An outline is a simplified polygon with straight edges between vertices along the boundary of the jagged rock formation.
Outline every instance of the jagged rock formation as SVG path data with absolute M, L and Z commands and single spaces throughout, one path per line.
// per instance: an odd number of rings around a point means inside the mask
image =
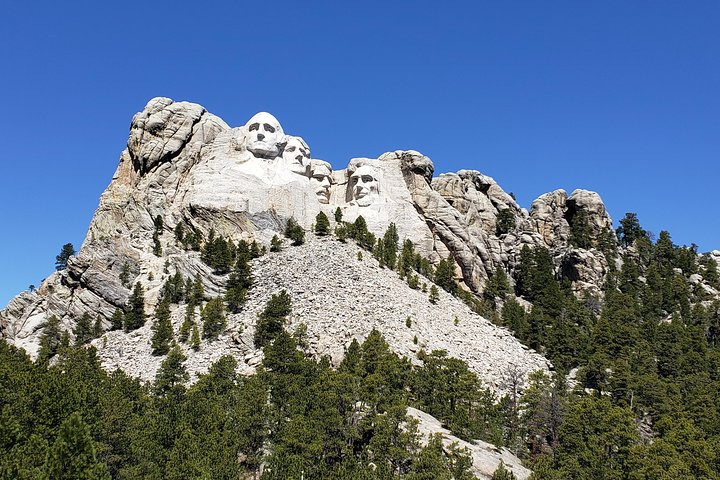
M 391 222 L 396 224 L 400 240 L 411 239 L 419 253 L 434 262 L 451 255 L 456 264 L 457 277 L 468 290 L 479 294 L 498 265 L 512 275 L 523 245 L 549 247 L 555 258 L 559 272 L 566 273 L 578 291 L 598 295 L 608 263 L 598 250 L 570 248 L 570 226 L 578 212 L 582 211 L 593 241 L 612 225 L 599 195 L 578 189 L 568 197 L 562 189 L 536 199 L 528 214 L 491 178 L 469 169 L 433 178 L 434 166 L 429 158 L 416 151 L 389 152 L 376 159 L 351 159 L 347 169 L 333 171 L 329 163 L 312 159 L 310 148 L 302 138 L 285 134 L 278 120 L 268 113 L 257 114 L 244 126 L 232 128 L 197 104 L 154 98 L 132 120 L 129 139 L 109 188 L 103 193 L 80 253 L 69 260 L 67 269 L 50 275 L 36 292 L 19 294 L 0 314 L 0 335 L 35 353 L 40 329 L 50 314 L 59 316 L 68 330 L 84 312 L 102 316 L 107 323 L 116 308 L 125 306 L 132 285 L 139 280 L 147 289 L 147 311 L 152 311 L 165 270 L 193 277 L 200 275 L 210 296 L 223 295 L 225 279 L 217 276 L 175 241 L 172 233 L 179 226 L 197 237 L 207 238 L 211 231 L 228 238 L 254 240 L 266 245 L 291 216 L 308 231 L 321 210 L 330 217 L 339 206 L 347 222 L 363 215 L 371 231 L 380 236 Z M 459 354 L 474 347 L 458 337 L 443 346 Z M 340 353 L 343 342 L 334 344 L 319 342 L 318 353 Z M 337 332 L 340 338 L 362 333 L 359 326 Z M 241 322 L 248 332 L 255 318 L 251 315 Z M 118 333 L 129 348 L 136 333 L 128 336 Z M 490 378 L 480 363 L 473 368 L 485 378 Z M 128 270 L 128 282 L 120 281 L 122 269 Z M 528 360 L 527 370 L 543 364 Z M 477 335 L 495 334 L 478 330 Z

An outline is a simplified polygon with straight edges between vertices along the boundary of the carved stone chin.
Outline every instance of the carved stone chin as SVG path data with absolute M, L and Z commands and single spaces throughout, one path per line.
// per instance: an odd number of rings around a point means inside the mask
M 279 163 L 282 168 L 292 171 L 294 173 L 307 176 L 311 157 L 309 148 L 305 141 L 300 137 L 290 136 L 286 136 L 287 140 Z
M 359 206 L 368 206 L 376 202 L 379 197 L 379 171 L 369 165 L 363 165 L 353 172 L 350 178 L 350 187 L 353 201 Z
M 330 193 L 332 168 L 329 163 L 321 160 L 312 160 L 310 164 L 310 179 L 318 200 L 322 204 L 328 204 L 330 200 Z
M 280 148 L 285 136 L 282 128 L 279 122 L 272 114 L 265 112 L 260 112 L 255 115 L 249 120 L 245 126 L 246 132 L 246 147 L 256 158 L 272 159 L 277 158 L 280 154 Z

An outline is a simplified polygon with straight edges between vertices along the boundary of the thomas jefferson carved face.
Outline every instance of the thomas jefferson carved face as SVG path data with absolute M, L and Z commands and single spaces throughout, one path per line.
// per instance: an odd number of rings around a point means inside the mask
M 379 185 L 378 179 L 379 173 L 376 169 L 368 165 L 363 165 L 353 172 L 350 178 L 350 184 L 353 200 L 360 206 L 367 206 L 373 203 L 378 199 Z
M 323 204 L 328 204 L 330 197 L 331 175 L 332 169 L 330 164 L 321 160 L 312 160 L 310 164 L 311 172 L 311 182 L 315 190 L 318 201 Z
M 284 167 L 295 173 L 302 175 L 306 175 L 310 161 L 310 149 L 301 137 L 288 136 L 287 141 L 282 156 L 282 163 Z
M 279 154 L 279 147 L 284 139 L 284 132 L 278 120 L 272 115 L 266 112 L 260 112 L 252 117 L 246 124 L 247 136 L 247 148 L 255 157 L 269 159 L 276 158 Z

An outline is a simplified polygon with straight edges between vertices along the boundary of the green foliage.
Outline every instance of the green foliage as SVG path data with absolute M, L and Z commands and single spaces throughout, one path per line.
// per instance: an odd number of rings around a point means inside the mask
M 201 258 L 205 264 L 213 268 L 216 274 L 224 275 L 228 273 L 231 269 L 235 260 L 236 248 L 232 242 L 227 240 L 223 237 L 216 237 L 214 230 L 211 230 L 207 241 L 202 249 Z
M 441 260 L 436 267 L 434 279 L 435 284 L 452 294 L 457 293 L 457 285 L 455 281 L 455 262 L 451 254 L 445 259 Z
M 232 313 L 239 313 L 242 309 L 246 301 L 247 293 L 252 286 L 254 279 L 252 275 L 252 270 L 250 262 L 250 252 L 242 242 L 238 250 L 237 259 L 234 270 L 231 274 L 226 286 L 227 288 L 225 296 L 225 300 L 227 303 L 228 310 Z
M 330 225 L 329 220 L 326 214 L 322 211 L 316 216 L 315 223 L 315 234 L 319 236 L 327 236 L 330 232 Z
M 170 303 L 165 299 L 161 299 L 156 308 L 154 316 L 155 320 L 152 326 L 152 330 L 153 334 L 151 339 L 152 355 L 164 355 L 168 353 L 173 339 L 173 328 L 170 319 Z
M 516 226 L 516 221 L 515 217 L 513 213 L 508 207 L 499 211 L 496 218 L 496 235 L 500 236 L 501 235 L 506 234 L 514 230 Z
M 347 236 L 355 240 L 359 246 L 367 250 L 372 251 L 376 241 L 376 236 L 368 230 L 366 221 L 362 215 L 359 215 L 353 223 L 346 226 L 347 228 Z
M 281 251 L 282 247 L 282 240 L 276 235 L 274 235 L 271 240 L 270 252 L 277 252 Z
M 648 233 L 640 225 L 637 214 L 633 213 L 626 213 L 624 218 L 620 220 L 620 226 L 616 229 L 616 233 L 622 244 L 626 246 L 630 246 L 637 240 L 643 238 L 647 239 Z
M 201 343 L 200 335 L 198 326 L 195 322 L 192 325 L 192 332 L 190 338 L 190 346 L 194 351 L 198 351 L 200 349 Z
M 430 289 L 429 298 L 430 303 L 435 304 L 439 303 L 439 292 L 436 286 L 437 285 L 432 285 Z
M 75 341 L 76 345 L 83 345 L 89 342 L 94 338 L 93 331 L 92 319 L 89 313 L 85 313 L 76 321 L 76 325 L 73 333 L 75 336 Z
M 285 237 L 291 240 L 291 245 L 296 246 L 302 245 L 305 240 L 305 233 L 302 227 L 298 225 L 297 221 L 292 217 L 287 221 L 284 233 Z
M 120 282 L 121 280 L 122 285 L 128 287 L 129 285 L 130 266 L 126 261 L 122 266 L 120 275 L 119 276 Z
M 397 261 L 398 245 L 399 238 L 396 226 L 394 223 L 390 223 L 382 239 L 382 246 L 381 251 L 382 263 L 390 269 L 395 269 Z
M 286 290 L 282 290 L 280 293 L 272 295 L 271 299 L 267 303 L 265 308 L 258 318 L 254 338 L 254 343 L 257 348 L 261 348 L 272 342 L 275 338 L 282 330 L 286 321 L 287 317 L 291 312 L 292 305 L 290 297 Z
M 516 480 L 517 478 L 512 471 L 506 468 L 504 463 L 501 459 L 501 461 L 497 468 L 494 472 L 491 480 Z
M 124 314 L 122 310 L 117 307 L 110 320 L 111 325 L 110 330 L 119 330 L 123 328 L 124 320 Z
M 144 289 L 141 283 L 137 282 L 129 298 L 124 315 L 124 328 L 126 332 L 137 329 L 143 326 L 146 320 L 146 315 L 144 309 Z
M 207 303 L 201 312 L 201 319 L 203 323 L 203 337 L 210 340 L 215 340 L 224 331 L 227 326 L 227 319 L 225 315 L 225 311 L 223 299 L 220 297 L 216 297 L 207 302 Z
M 96 449 L 88 427 L 83 421 L 79 413 L 75 412 L 68 417 L 60 426 L 58 436 L 49 451 L 43 474 L 43 479 L 54 480 L 93 480 L 110 479 L 106 466 L 96 458 Z
M 494 274 L 488 279 L 483 293 L 483 297 L 494 305 L 498 298 L 502 301 L 504 301 L 506 297 L 511 291 L 511 289 L 507 275 L 501 265 L 498 265 L 495 270 Z
M 195 323 L 195 306 L 189 303 L 186 306 L 184 318 L 182 323 L 180 327 L 178 337 L 180 341 L 184 343 L 188 341 L 190 334 Z
M 162 217 L 158 214 L 153 221 L 154 225 L 153 240 L 153 254 L 157 256 L 162 256 L 163 251 L 161 246 L 160 237 L 163 233 L 164 223 Z
M 42 361 L 50 358 L 56 354 L 61 346 L 62 342 L 62 333 L 60 325 L 60 320 L 57 316 L 53 315 L 46 321 L 40 337 L 38 358 Z
M 184 391 L 184 383 L 188 380 L 189 376 L 183 364 L 187 358 L 183 353 L 179 346 L 175 345 L 169 352 L 157 372 L 153 385 L 153 389 L 156 394 L 160 396 L 165 396 L 173 392 Z
M 76 253 L 74 247 L 72 243 L 68 243 L 62 246 L 60 254 L 56 256 L 56 261 L 55 266 L 56 270 L 63 270 L 67 268 L 68 259 Z
M 580 248 L 587 249 L 592 248 L 593 245 L 590 225 L 587 210 L 582 209 L 575 212 L 569 219 L 570 231 L 569 243 L 573 246 Z
M 334 219 L 337 224 L 339 224 L 342 222 L 343 214 L 341 209 L 340 208 L 338 206 L 334 212 Z

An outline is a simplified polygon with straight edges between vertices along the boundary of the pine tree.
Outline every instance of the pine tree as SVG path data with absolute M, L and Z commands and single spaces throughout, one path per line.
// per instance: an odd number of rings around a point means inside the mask
M 126 261 L 123 265 L 121 269 L 121 273 L 119 274 L 119 278 L 123 286 L 129 287 L 129 283 L 130 267 Z
M 192 328 L 195 323 L 195 306 L 189 303 L 188 303 L 186 307 L 185 315 L 183 323 L 181 325 L 179 332 L 179 340 L 184 343 L 188 341 Z
M 93 327 L 93 338 L 97 338 L 101 337 L 104 331 L 104 328 L 103 321 L 102 317 L 98 315 L 95 320 Z
M 305 233 L 302 227 L 298 225 L 297 221 L 292 217 L 287 221 L 287 222 L 284 234 L 287 238 L 291 240 L 293 246 L 298 246 L 304 244 Z
M 189 296 L 188 302 L 195 306 L 201 306 L 205 298 L 205 295 L 203 285 L 199 275 L 196 275 L 195 280 L 192 285 Z
M 155 311 L 155 321 L 152 327 L 153 335 L 151 341 L 153 355 L 164 355 L 168 353 L 170 349 L 170 345 L 173 338 L 173 330 L 170 318 L 170 306 L 169 301 L 163 299 L 158 304 Z
M 124 314 L 122 310 L 117 307 L 110 320 L 111 325 L 110 330 L 119 330 L 123 328 L 124 320 Z
M 291 312 L 291 300 L 289 295 L 286 290 L 282 290 L 279 294 L 274 294 L 268 302 L 264 310 L 259 316 L 254 337 L 254 343 L 257 348 L 261 348 L 271 342 L 283 329 L 287 317 Z
M 514 474 L 514 473 L 506 468 L 504 462 L 501 460 L 500 464 L 494 472 L 492 476 L 492 480 L 516 480 L 517 477 Z
M 342 221 L 343 215 L 341 210 L 339 206 L 338 206 L 335 211 L 334 214 L 334 219 L 337 224 L 340 224 Z
M 183 353 L 179 346 L 175 345 L 169 352 L 167 356 L 163 361 L 156 375 L 153 387 L 155 393 L 161 396 L 165 396 L 178 386 L 182 386 L 184 382 L 188 380 L 189 376 L 183 364 L 187 358 Z
M 648 238 L 648 233 L 641 227 L 636 213 L 626 213 L 625 217 L 620 220 L 620 225 L 616 231 L 618 237 L 625 246 L 630 246 L 637 240 L 641 238 Z
M 500 236 L 501 235 L 506 234 L 514 230 L 516 226 L 516 221 L 515 217 L 512 212 L 508 207 L 499 211 L 496 218 L 496 235 Z
M 89 342 L 93 338 L 92 331 L 92 321 L 91 317 L 89 313 L 84 313 L 78 321 L 77 319 L 75 328 L 73 332 L 75 336 L 75 345 L 83 345 Z
M 143 326 L 146 319 L 146 315 L 144 309 L 144 290 L 141 283 L 137 282 L 131 295 L 128 301 L 124 317 L 124 329 L 127 332 L 137 329 Z
M 192 333 L 190 339 L 190 346 L 194 351 L 198 351 L 200 348 L 201 343 L 199 329 L 197 324 L 193 322 L 192 329 Z
M 390 223 L 383 237 L 382 248 L 382 254 L 383 262 L 389 269 L 394 270 L 396 266 L 397 260 L 398 244 L 399 238 L 396 226 L 394 223 Z
M 499 264 L 495 270 L 494 274 L 490 278 L 486 284 L 483 296 L 494 305 L 497 298 L 504 300 L 510 292 L 510 287 L 508 279 L 504 269 Z
M 203 322 L 203 337 L 207 339 L 214 340 L 224 331 L 227 325 L 227 319 L 224 310 L 224 304 L 221 297 L 215 297 L 208 302 L 201 312 L 201 318 Z
M 432 285 L 430 289 L 429 298 L 430 303 L 435 304 L 439 303 L 439 292 L 436 285 Z
M 329 220 L 326 214 L 322 211 L 316 216 L 315 223 L 315 234 L 319 236 L 325 236 L 329 234 L 330 228 Z
M 96 452 L 95 445 L 90 434 L 89 428 L 83 421 L 79 413 L 74 412 L 60 426 L 56 440 L 48 452 L 44 470 L 44 479 L 51 480 L 101 480 L 110 479 L 106 466 L 96 458 Z
M 236 263 L 235 268 L 228 281 L 225 299 L 228 309 L 232 313 L 239 313 L 244 305 L 246 301 L 247 292 L 253 284 L 254 280 L 252 274 L 249 254 L 240 249 Z
M 447 258 L 440 261 L 436 268 L 434 281 L 439 286 L 451 294 L 455 294 L 457 291 L 457 285 L 454 278 L 454 268 L 455 262 L 450 253 Z
M 38 359 L 42 360 L 46 360 L 56 354 L 62 343 L 62 334 L 60 326 L 60 320 L 57 316 L 53 315 L 46 322 L 39 340 L 39 348 Z
M 281 251 L 282 247 L 282 240 L 276 235 L 274 235 L 271 240 L 270 252 L 277 252 Z
M 62 248 L 60 254 L 56 256 L 56 270 L 63 270 L 67 268 L 68 259 L 76 253 L 72 243 L 66 243 Z

